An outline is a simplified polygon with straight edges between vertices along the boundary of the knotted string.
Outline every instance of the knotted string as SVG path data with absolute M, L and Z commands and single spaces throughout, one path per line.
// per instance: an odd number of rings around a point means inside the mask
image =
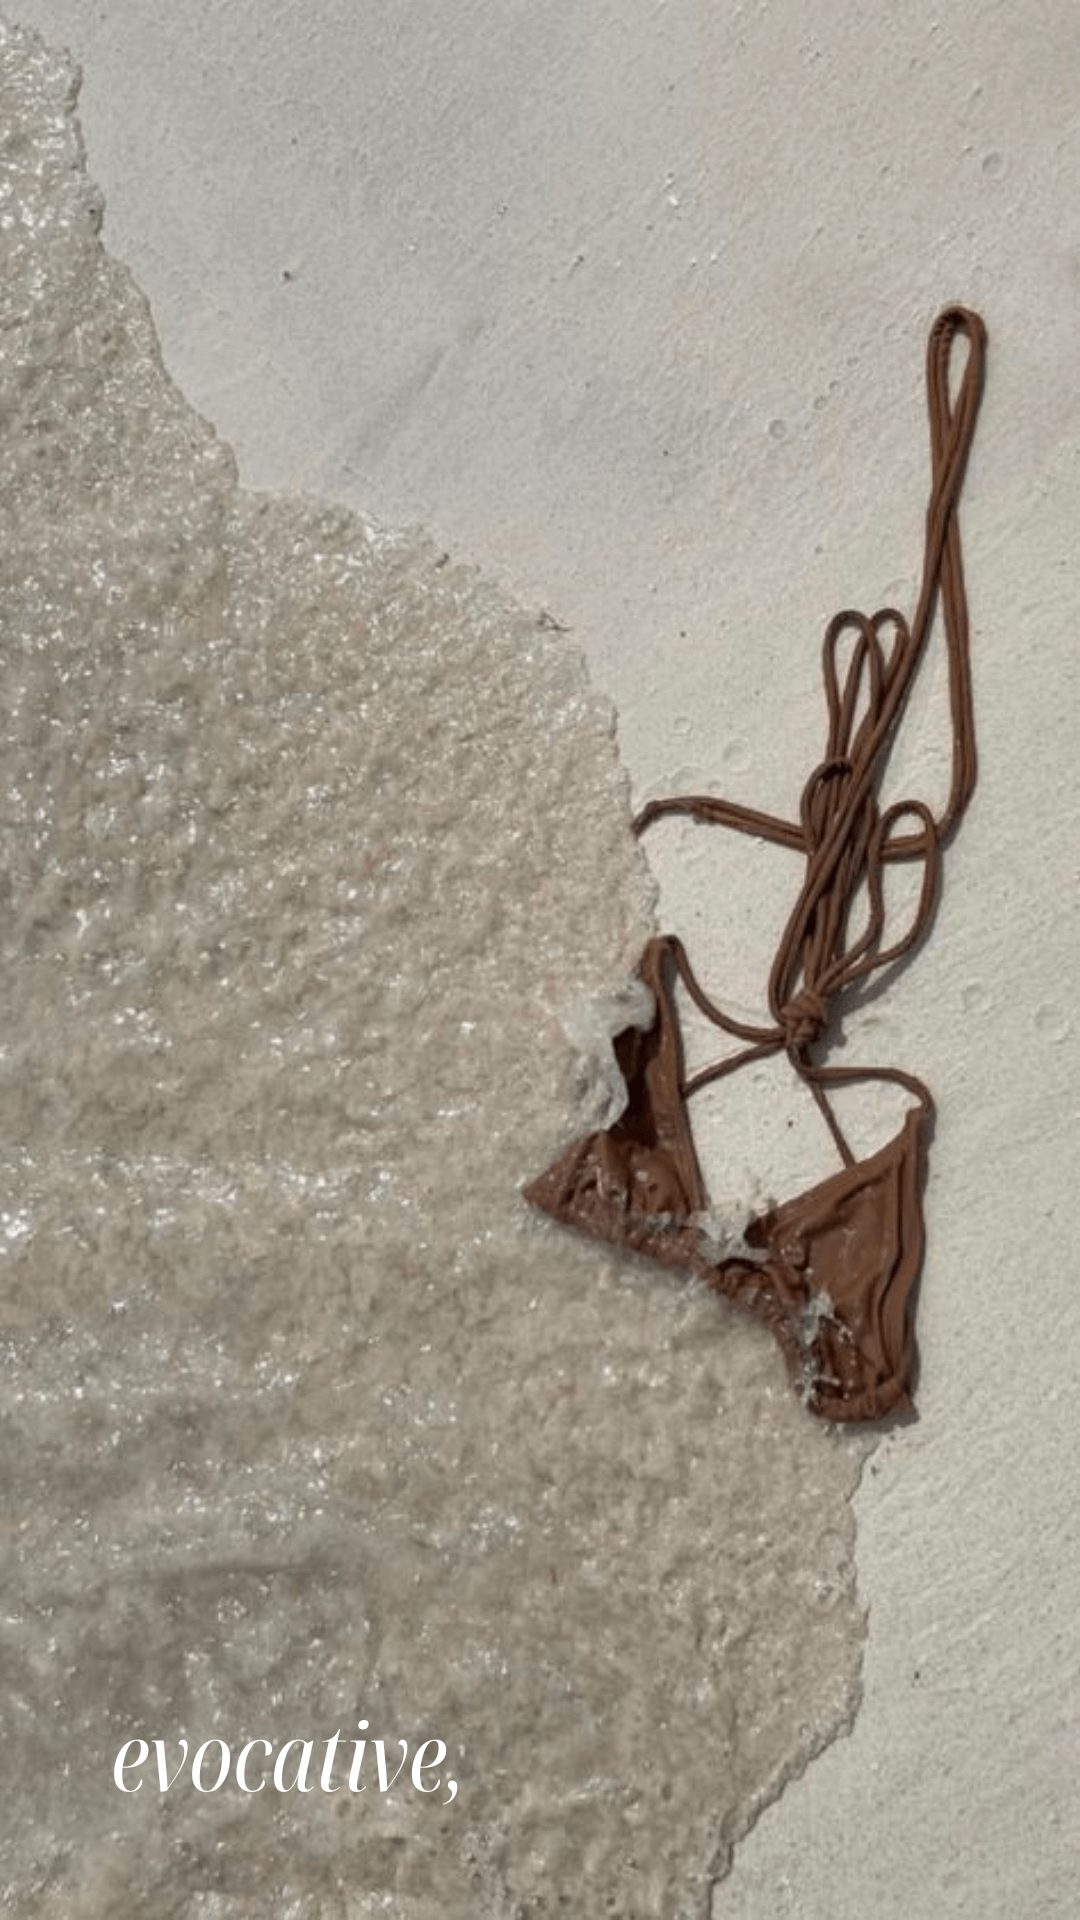
M 798 825 L 709 795 L 650 801 L 633 823 L 638 835 L 664 814 L 678 813 L 743 831 L 805 854 L 804 883 L 782 936 L 768 980 L 769 1026 L 752 1026 L 721 1011 L 701 989 L 680 941 L 669 942 L 674 965 L 694 1003 L 709 1021 L 748 1044 L 741 1051 L 695 1073 L 682 1088 L 684 1097 L 752 1060 L 783 1050 L 812 1091 L 846 1165 L 854 1162 L 824 1088 L 873 1079 L 901 1084 L 932 1112 L 930 1092 L 919 1079 L 896 1069 L 829 1068 L 812 1061 L 809 1051 L 824 1039 L 840 996 L 870 974 L 901 959 L 919 942 L 932 919 L 939 881 L 941 849 L 970 801 L 977 773 L 970 671 L 970 637 L 957 508 L 981 396 L 987 335 L 976 313 L 956 305 L 939 315 L 928 340 L 927 380 L 932 476 L 920 593 L 910 626 L 897 610 L 840 613 L 829 623 L 823 642 L 823 672 L 828 713 L 826 753 L 803 787 Z M 940 603 L 947 647 L 953 744 L 950 792 L 940 818 L 919 800 L 901 800 L 880 811 L 876 796 L 881 774 Z M 885 947 L 884 870 L 894 860 L 920 860 L 923 874 L 917 908 L 904 935 Z M 959 335 L 968 349 L 955 403 L 950 398 L 950 358 Z M 866 919 L 857 937 L 849 928 L 858 895 L 865 894 Z M 856 636 L 845 673 L 838 657 L 841 638 Z

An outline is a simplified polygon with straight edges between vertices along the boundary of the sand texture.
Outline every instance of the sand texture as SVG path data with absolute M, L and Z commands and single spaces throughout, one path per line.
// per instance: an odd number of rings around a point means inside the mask
M 649 924 L 650 900 L 604 706 L 566 642 L 419 538 L 386 536 L 351 515 L 239 490 L 231 454 L 164 375 L 146 302 L 100 242 L 101 200 L 84 175 L 69 66 L 28 35 L 0 36 L 4 272 L 0 361 L 5 689 L 0 735 L 5 883 L 0 1138 L 3 1586 L 0 1888 L 24 1920 L 303 1914 L 313 1920 L 701 1916 L 731 1841 L 784 1778 L 847 1722 L 857 1699 L 862 1626 L 851 1570 L 856 1443 L 818 1429 L 789 1393 L 772 1343 L 707 1296 L 563 1235 L 522 1207 L 520 1183 L 596 1114 L 603 1093 L 565 1036 L 575 1006 L 621 987 Z M 360 1721 L 392 1751 L 441 1738 L 457 1795 L 381 1788 L 372 1768 L 336 1792 L 198 1792 L 187 1772 L 163 1794 L 151 1759 L 138 1792 L 119 1792 L 112 1764 L 125 1741 L 209 1742 L 353 1740 Z

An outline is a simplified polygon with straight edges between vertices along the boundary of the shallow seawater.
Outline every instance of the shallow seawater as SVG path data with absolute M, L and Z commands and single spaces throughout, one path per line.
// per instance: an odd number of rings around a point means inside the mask
M 2 610 L 5 674 L 0 750 L 6 883 L 0 1114 L 0 1271 L 3 1577 L 0 1892 L 24 1916 L 403 1916 L 702 1916 L 731 1844 L 784 1780 L 849 1721 L 857 1700 L 862 1628 L 851 1563 L 858 1442 L 819 1429 L 792 1397 L 769 1339 L 699 1291 L 575 1240 L 523 1208 L 519 1186 L 594 1117 L 600 1089 L 566 1037 L 588 997 L 618 994 L 649 927 L 651 891 L 632 838 L 610 717 L 562 640 L 420 539 L 380 534 L 347 513 L 242 492 L 230 454 L 165 376 L 144 298 L 100 244 L 100 199 L 83 174 L 70 68 L 30 36 L 2 29 Z M 147 1762 L 118 1790 L 113 1765 L 126 1742 L 148 1742 Z M 426 1739 L 448 1749 L 419 1781 L 410 1770 Z M 384 1792 L 369 1739 L 403 1772 Z M 341 1755 L 324 1791 L 319 1772 L 335 1732 Z M 252 1740 L 251 1783 L 236 1784 L 236 1755 Z

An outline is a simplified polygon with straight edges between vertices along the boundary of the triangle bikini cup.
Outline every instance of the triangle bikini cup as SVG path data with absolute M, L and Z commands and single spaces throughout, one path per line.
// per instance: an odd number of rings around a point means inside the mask
M 782 1348 L 793 1384 L 812 1413 L 827 1421 L 867 1422 L 908 1407 L 914 1358 L 913 1302 L 924 1246 L 921 1197 L 933 1101 L 923 1081 L 898 1069 L 834 1068 L 815 1061 L 841 993 L 911 952 L 927 932 L 935 908 L 942 847 L 968 805 L 976 780 L 969 633 L 957 507 L 982 391 L 986 337 L 979 315 L 955 305 L 938 316 L 928 342 L 927 377 L 932 469 L 921 590 L 911 625 L 894 609 L 837 614 L 824 634 L 823 665 L 829 724 L 826 754 L 805 785 L 797 824 L 706 795 L 650 802 L 633 823 L 639 835 L 660 816 L 676 813 L 735 829 L 803 853 L 806 873 L 770 972 L 768 1026 L 751 1026 L 726 1014 L 702 991 L 679 939 L 669 934 L 649 940 L 637 969 L 656 1005 L 650 1028 L 627 1027 L 614 1041 L 628 1103 L 615 1125 L 574 1142 L 525 1191 L 525 1198 L 563 1224 L 706 1282 L 767 1325 Z M 708 1202 L 687 1105 L 694 1092 L 752 1061 L 782 1051 L 814 1097 L 844 1162 L 840 1171 L 753 1221 L 745 1232 L 746 1252 L 718 1258 L 707 1237 Z M 953 742 L 950 794 L 940 819 L 916 799 L 878 810 L 877 783 L 940 603 L 947 645 Z M 828 1089 L 865 1082 L 896 1083 L 915 1098 L 898 1133 L 871 1158 L 855 1160 L 829 1102 Z M 707 1020 L 745 1045 L 687 1079 L 674 988 L 678 979 Z M 885 947 L 884 867 L 913 859 L 922 863 L 921 893 L 911 925 L 900 939 Z M 950 357 L 960 335 L 969 349 L 954 401 L 950 399 Z M 867 904 L 863 930 L 850 937 L 851 910 L 861 895 Z M 843 677 L 837 652 L 844 636 L 854 636 Z

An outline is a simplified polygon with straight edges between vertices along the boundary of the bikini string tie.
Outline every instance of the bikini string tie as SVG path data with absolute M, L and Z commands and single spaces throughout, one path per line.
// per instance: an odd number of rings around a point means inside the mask
M 931 332 L 926 361 L 932 471 L 921 591 L 910 625 L 896 609 L 886 608 L 869 617 L 850 609 L 835 616 L 823 637 L 823 671 L 829 723 L 826 756 L 804 786 L 800 810 L 800 835 L 807 862 L 803 886 L 779 946 L 770 977 L 769 1007 L 794 1067 L 807 1078 L 806 1051 L 824 1037 L 836 997 L 871 973 L 902 958 L 921 940 L 932 919 L 938 886 L 941 843 L 956 824 L 974 788 L 976 767 L 970 673 L 970 637 L 956 508 L 977 416 L 983 376 L 985 332 L 978 316 L 956 306 L 942 313 Z M 952 777 L 949 798 L 940 820 L 919 800 L 902 800 L 879 812 L 876 789 L 940 602 L 948 660 L 952 733 Z M 912 920 L 902 937 L 885 948 L 884 867 L 894 860 L 922 862 L 922 885 Z M 950 355 L 961 336 L 968 350 L 954 403 L 950 397 Z M 861 895 L 866 903 L 863 930 L 852 940 L 849 924 Z M 846 672 L 840 672 L 840 649 L 851 645 Z
M 680 938 L 664 933 L 647 942 L 637 973 L 656 1003 L 649 1027 L 630 1026 L 613 1038 L 627 1099 L 615 1124 L 570 1144 L 526 1191 L 527 1198 L 559 1222 L 698 1278 L 756 1316 L 777 1337 L 799 1397 L 822 1420 L 864 1421 L 908 1407 L 914 1359 L 913 1299 L 925 1245 L 920 1196 L 933 1100 L 922 1081 L 901 1069 L 827 1065 L 821 1055 L 840 996 L 914 947 L 928 928 L 936 899 L 942 848 L 971 797 L 976 774 L 968 625 L 957 506 L 982 388 L 986 332 L 977 314 L 950 306 L 931 329 L 926 362 L 932 474 L 920 592 L 910 624 L 894 610 L 839 614 L 824 635 L 823 663 L 828 722 L 824 757 L 803 787 L 798 818 L 792 821 L 709 794 L 650 800 L 633 824 L 637 834 L 669 813 L 728 827 L 795 852 L 804 861 L 801 885 L 767 981 L 769 1024 L 744 1021 L 715 1005 L 696 978 Z M 840 1153 L 843 1169 L 752 1220 L 738 1240 L 701 1229 L 711 1207 L 687 1107 L 690 1095 L 742 1067 L 782 1052 L 812 1095 Z M 916 799 L 881 805 L 878 795 L 891 744 L 940 606 L 947 654 L 952 742 L 952 782 L 940 814 Z M 890 1083 L 914 1098 L 895 1137 L 864 1160 L 856 1160 L 831 1107 L 830 1093 L 865 1082 Z M 710 1023 L 741 1044 L 687 1077 L 676 984 Z M 922 883 L 906 931 L 886 945 L 885 873 L 895 861 L 919 863 Z M 962 369 L 952 366 L 953 345 L 962 338 L 968 350 Z

